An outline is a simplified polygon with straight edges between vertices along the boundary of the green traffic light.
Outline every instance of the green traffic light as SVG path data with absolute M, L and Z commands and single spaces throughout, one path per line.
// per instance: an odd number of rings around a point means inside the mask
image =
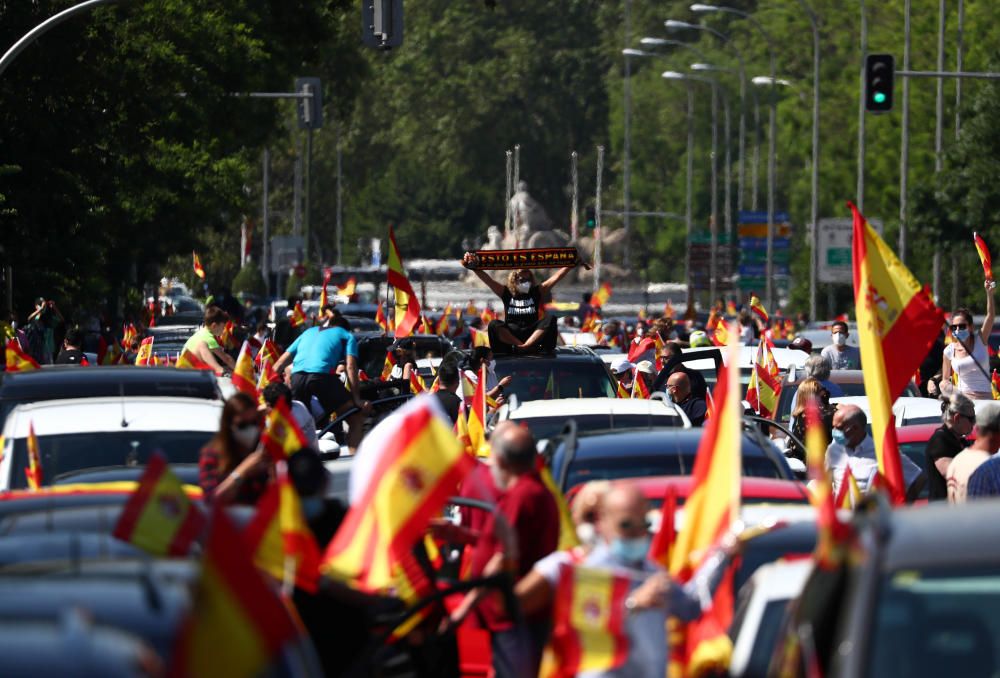
M 887 97 L 886 97 L 885 93 L 881 92 L 876 92 L 873 96 L 874 103 L 881 104 L 885 102 Z

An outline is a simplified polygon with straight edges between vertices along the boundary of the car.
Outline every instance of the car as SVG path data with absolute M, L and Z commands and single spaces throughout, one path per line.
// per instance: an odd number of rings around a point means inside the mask
M 530 355 L 496 355 L 494 370 L 498 379 L 509 376 L 513 379 L 505 389 L 508 399 L 516 397 L 519 402 L 565 398 L 614 398 L 616 394 L 615 383 L 608 369 L 598 355 L 587 347 L 557 346 L 553 352 L 546 352 Z
M 933 398 L 902 396 L 893 402 L 892 409 L 896 426 L 900 427 L 936 423 L 940 426 L 941 418 L 941 401 Z M 868 418 L 870 429 L 871 423 L 870 407 L 867 396 L 846 396 L 838 398 L 831 398 L 831 404 L 840 405 L 855 405 L 862 409 Z M 985 403 L 994 401 L 973 401 Z
M 802 369 L 796 368 L 788 371 L 787 375 L 783 381 L 777 409 L 779 416 L 779 421 L 787 423 L 790 419 L 799 386 L 806 378 Z M 839 386 L 842 392 L 842 397 L 865 395 L 864 376 L 862 370 L 831 370 L 828 381 Z M 902 396 L 919 398 L 922 394 L 912 381 L 905 386 Z
M 917 678 L 935 676 L 994 676 L 1000 655 L 1000 590 L 995 577 L 1000 565 L 1000 500 L 988 499 L 952 506 L 942 502 L 891 509 L 883 498 L 875 498 L 856 511 L 852 526 L 855 536 L 852 556 L 830 569 L 815 568 L 798 597 L 791 604 L 770 663 L 769 675 L 853 677 Z
M 775 645 L 788 602 L 800 592 L 813 566 L 812 559 L 797 559 L 789 561 L 781 560 L 763 565 L 754 572 L 749 581 L 740 589 L 729 633 L 733 646 L 728 675 L 734 678 L 765 678 L 769 661 Z
M 360 332 L 356 334 L 358 353 L 358 359 L 359 369 L 363 370 L 372 379 L 377 379 L 382 372 L 387 352 L 392 345 L 398 340 L 393 336 L 379 332 Z M 437 335 L 422 335 L 418 334 L 408 338 L 414 341 L 416 358 L 434 357 L 441 358 L 455 350 L 451 341 Z
M 499 407 L 495 421 L 510 420 L 527 426 L 537 441 L 560 434 L 569 419 L 575 420 L 579 432 L 602 430 L 665 427 L 676 427 L 689 428 L 691 424 L 684 412 L 678 406 L 661 399 L 575 398 L 518 402 L 515 398 Z
M 575 486 L 593 480 L 671 475 L 676 476 L 690 475 L 698 447 L 704 432 L 702 428 L 659 428 L 576 434 L 571 431 L 555 441 L 548 459 L 556 483 L 565 492 Z M 795 478 L 784 456 L 753 424 L 744 426 L 742 438 L 742 475 L 750 477 L 783 479 L 790 480 Z
M 115 396 L 121 397 L 146 396 L 179 397 L 222 401 L 222 395 L 216 377 L 210 370 L 183 370 L 165 367 L 105 366 L 81 367 L 66 365 L 46 367 L 38 370 L 7 373 L 0 384 L 0 431 L 7 416 L 16 405 L 49 400 Z
M 795 369 L 801 369 L 804 365 L 809 356 L 805 353 L 796 349 L 776 348 L 771 350 L 780 371 L 785 372 Z M 740 345 L 740 380 L 745 392 L 746 387 L 749 383 L 756 359 L 757 345 Z M 713 388 L 717 380 L 718 366 L 718 360 L 705 358 L 700 360 L 685 361 L 685 366 L 690 369 L 700 371 L 704 377 L 709 388 Z M 684 348 L 681 353 L 705 352 L 718 351 L 721 362 L 725 364 L 727 360 L 727 353 L 724 349 Z
M 3 427 L 3 456 L 0 460 L 0 491 L 28 487 L 25 471 L 28 465 L 27 439 L 31 428 L 37 437 L 44 485 L 71 481 L 81 473 L 101 467 L 124 468 L 144 465 L 154 452 L 162 452 L 170 463 L 194 464 L 198 462 L 200 448 L 217 432 L 223 404 L 219 401 L 181 398 L 127 396 L 54 400 L 19 405 L 12 410 Z

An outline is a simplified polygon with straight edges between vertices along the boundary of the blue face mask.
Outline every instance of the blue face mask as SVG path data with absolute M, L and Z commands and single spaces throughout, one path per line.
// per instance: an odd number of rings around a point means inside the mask
M 956 330 L 954 333 L 955 338 L 959 341 L 962 342 L 966 341 L 970 335 L 969 331 L 966 329 L 962 329 L 960 330 Z
M 616 539 L 612 541 L 610 547 L 612 552 L 615 556 L 623 561 L 632 563 L 644 561 L 646 559 L 650 545 L 650 539 L 647 535 L 643 537 L 628 539 Z
M 846 447 L 847 441 L 845 434 L 839 429 L 834 428 L 832 431 L 832 436 L 833 442 Z
M 314 518 L 321 514 L 324 509 L 324 498 L 321 496 L 308 496 L 301 499 L 302 512 L 307 520 Z

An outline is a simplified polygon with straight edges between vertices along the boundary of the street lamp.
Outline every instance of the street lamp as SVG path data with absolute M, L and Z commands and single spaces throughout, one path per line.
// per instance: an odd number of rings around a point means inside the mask
M 773 243 L 774 235 L 776 155 L 776 99 L 772 95 L 769 108 L 768 175 L 766 261 L 765 278 L 767 307 L 774 309 Z M 749 21 L 763 36 L 768 46 L 769 58 L 769 74 L 772 79 L 771 87 L 775 87 L 776 75 L 775 42 L 758 20 L 748 13 L 734 8 L 696 3 L 690 6 L 691 11 L 697 13 L 711 13 L 716 12 L 733 14 Z

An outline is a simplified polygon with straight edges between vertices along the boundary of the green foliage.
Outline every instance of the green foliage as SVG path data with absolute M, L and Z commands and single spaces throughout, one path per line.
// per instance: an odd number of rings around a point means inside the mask
M 251 265 L 245 265 L 232 281 L 232 293 L 235 295 L 246 294 L 260 296 L 265 293 L 265 283 L 259 269 L 255 266 Z

